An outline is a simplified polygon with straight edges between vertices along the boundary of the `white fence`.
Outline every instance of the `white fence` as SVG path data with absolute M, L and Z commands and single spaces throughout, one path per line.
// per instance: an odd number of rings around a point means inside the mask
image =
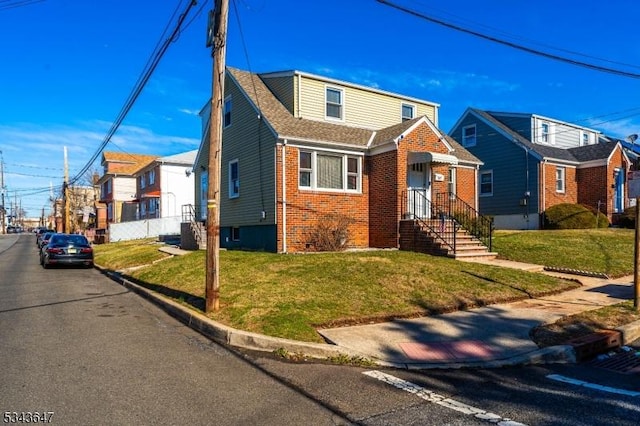
M 117 223 L 111 223 L 109 227 L 109 241 L 112 242 L 139 239 L 144 238 L 157 237 L 161 235 L 180 235 L 180 229 L 181 217 L 176 216 L 167 218 L 149 219 Z

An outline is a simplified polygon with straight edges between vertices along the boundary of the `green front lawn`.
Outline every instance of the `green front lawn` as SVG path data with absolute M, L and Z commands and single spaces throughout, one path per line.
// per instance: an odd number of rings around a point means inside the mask
M 393 318 L 426 315 L 541 295 L 574 287 L 576 283 L 541 274 L 459 261 L 416 253 L 386 250 L 382 251 L 348 252 L 299 255 L 283 255 L 268 253 L 233 251 L 220 251 L 220 266 L 221 308 L 219 312 L 208 314 L 211 318 L 236 328 L 274 336 L 314 342 L 322 341 L 315 329 L 320 326 L 365 323 Z M 158 262 L 150 266 L 128 272 L 131 277 L 195 309 L 203 310 L 205 286 L 205 251 L 200 251 Z M 113 269 L 145 264 L 156 255 L 158 246 L 145 241 L 137 245 L 131 242 L 95 245 L 97 264 Z
M 605 273 L 610 276 L 617 277 L 633 274 L 634 238 L 634 230 L 610 228 L 608 229 L 576 230 L 509 231 L 496 231 L 495 236 L 493 250 L 499 253 L 500 257 L 511 260 L 526 262 L 548 266 L 574 269 L 593 272 Z

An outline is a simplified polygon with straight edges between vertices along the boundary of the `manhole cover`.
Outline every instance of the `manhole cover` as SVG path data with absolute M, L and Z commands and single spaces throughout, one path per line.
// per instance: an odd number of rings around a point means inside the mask
M 640 374 L 640 350 L 637 350 L 623 346 L 620 350 L 606 354 L 600 355 L 587 363 L 592 366 L 627 374 Z

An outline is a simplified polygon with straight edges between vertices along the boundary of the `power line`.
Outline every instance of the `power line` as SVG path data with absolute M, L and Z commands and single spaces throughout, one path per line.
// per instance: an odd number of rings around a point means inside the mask
M 538 50 L 482 33 L 474 30 L 450 23 L 445 21 L 414 10 L 407 8 L 386 0 L 377 0 L 378 2 L 386 5 L 406 13 L 439 25 L 458 31 L 519 50 L 539 56 L 558 61 L 598 71 L 635 79 L 640 79 L 640 74 L 635 73 L 602 66 L 568 58 L 558 55 Z
M 107 145 L 122 123 L 135 102 L 139 96 L 170 45 L 177 37 L 180 31 L 182 25 L 192 7 L 196 5 L 196 0 L 190 0 L 188 5 L 184 11 L 179 17 L 177 22 L 170 36 L 164 40 L 161 44 L 157 45 L 149 59 L 142 73 L 138 79 L 133 89 L 116 119 L 98 148 L 87 163 L 76 176 L 69 180 L 69 185 L 77 182 L 90 168 L 94 162 Z M 167 32 L 168 24 L 163 33 L 160 39 L 162 39 Z M 176 13 L 175 11 L 169 22 L 171 22 Z
M 568 53 L 574 55 L 597 60 L 603 62 L 631 67 L 640 69 L 640 65 L 628 64 L 626 63 L 598 57 L 591 55 L 555 46 L 535 40 L 527 38 L 517 34 L 510 33 L 501 29 L 493 27 L 467 19 L 453 14 L 444 10 L 435 8 L 429 5 L 430 9 L 435 10 L 463 22 L 470 24 L 516 39 L 528 42 L 532 44 L 540 46 L 561 52 Z M 424 2 L 414 1 L 424 6 Z
M 46 1 L 47 0 L 20 0 L 16 1 L 12 0 L 3 0 L 5 1 L 0 1 L 0 3 L 9 3 L 7 4 L 0 4 L 0 11 L 12 9 L 20 7 L 28 6 L 29 5 L 39 3 Z

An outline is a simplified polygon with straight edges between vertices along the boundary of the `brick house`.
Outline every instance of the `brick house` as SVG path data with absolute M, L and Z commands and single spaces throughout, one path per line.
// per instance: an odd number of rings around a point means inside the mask
M 618 214 L 622 213 L 627 204 L 625 177 L 631 163 L 619 141 L 610 139 L 593 129 L 534 114 L 499 112 L 490 112 L 472 108 L 468 108 L 453 127 L 449 134 L 484 162 L 479 171 L 480 188 L 479 209 L 481 214 L 493 216 L 497 229 L 539 229 L 545 210 L 554 205 L 562 203 L 582 204 L 607 215 L 609 221 L 614 223 Z
M 98 179 L 96 184 L 100 189 L 100 198 L 99 202 L 106 206 L 106 215 L 107 223 L 117 223 L 136 220 L 137 216 L 136 187 L 136 180 L 135 173 L 153 162 L 158 156 L 105 151 L 102 155 L 101 164 L 103 168 L 103 173 Z
M 220 243 L 222 247 L 263 250 L 283 253 L 315 250 L 312 234 L 318 225 L 329 216 L 346 218 L 349 223 L 348 248 L 397 248 L 400 244 L 400 222 L 410 217 L 430 217 L 439 194 L 445 194 L 474 208 L 478 207 L 477 170 L 482 163 L 461 145 L 438 129 L 438 105 L 431 102 L 303 72 L 295 71 L 254 74 L 228 67 L 225 82 L 220 205 Z M 197 219 L 205 220 L 208 178 L 208 123 L 210 104 L 201 111 L 203 119 L 203 140 L 194 165 Z

